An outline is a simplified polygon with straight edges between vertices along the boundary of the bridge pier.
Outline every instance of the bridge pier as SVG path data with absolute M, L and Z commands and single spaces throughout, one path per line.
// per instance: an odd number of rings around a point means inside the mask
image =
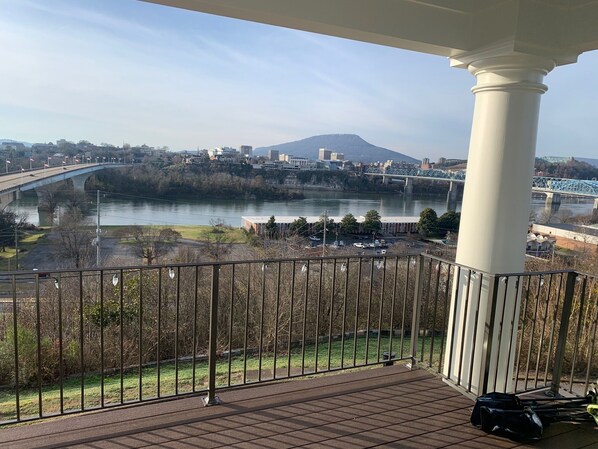
M 447 195 L 447 210 L 449 211 L 453 211 L 453 213 L 456 209 L 457 197 L 458 192 L 457 189 L 457 185 L 455 182 L 451 181 L 449 187 L 449 189 Z
M 598 222 L 598 198 L 595 198 L 593 205 L 592 216 L 592 222 Z
M 405 196 L 407 196 L 411 197 L 413 194 L 413 184 L 410 178 L 405 178 L 404 192 Z
M 54 217 L 58 204 L 57 202 L 56 191 L 65 187 L 67 181 L 60 181 L 51 185 L 47 185 L 33 189 L 37 195 L 38 201 L 38 213 L 40 226 L 52 226 L 54 223 Z
M 391 180 L 392 179 L 388 176 L 384 175 L 382 177 L 382 183 L 385 184 L 389 184 Z
M 72 180 L 73 186 L 75 192 L 85 192 L 85 183 L 89 177 L 93 174 L 91 173 L 85 173 L 69 178 Z
M 48 207 L 43 205 L 39 205 L 38 210 L 39 226 L 53 226 L 54 222 L 54 211 Z
M 14 201 L 20 199 L 21 195 L 21 194 L 20 190 L 16 190 L 14 191 L 5 192 L 1 194 L 0 195 L 0 210 L 4 210 L 8 205 L 9 204 Z
M 546 193 L 546 197 L 545 208 L 550 211 L 552 212 L 556 212 L 559 208 L 561 203 L 561 194 L 559 193 Z

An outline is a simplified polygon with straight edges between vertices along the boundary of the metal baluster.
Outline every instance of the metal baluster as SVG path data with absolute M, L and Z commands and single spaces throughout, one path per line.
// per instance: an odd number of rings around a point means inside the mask
M 157 313 L 157 325 L 158 329 L 157 336 L 157 349 L 156 347 L 157 355 L 156 367 L 157 381 L 157 397 L 160 398 L 161 396 L 161 368 L 160 364 L 161 354 L 161 313 L 162 291 L 162 268 L 158 268 L 158 290 Z
M 331 368 L 331 361 L 332 339 L 332 330 L 333 320 L 334 300 L 336 279 L 336 269 L 337 261 L 335 258 L 333 261 L 333 268 L 332 283 L 330 300 L 329 315 L 329 320 L 328 343 L 328 354 L 327 369 L 330 370 Z
M 381 345 L 382 325 L 382 320 L 384 304 L 384 299 L 386 279 L 386 256 L 383 259 L 383 267 L 381 291 L 380 295 L 379 312 L 378 328 L 377 349 L 377 361 L 380 362 L 380 349 Z M 392 358 L 389 353 L 389 359 Z
M 42 396 L 42 382 L 41 367 L 42 363 L 41 346 L 41 326 L 40 305 L 39 282 L 39 277 L 36 278 L 35 291 L 36 315 L 36 353 L 37 369 L 38 403 L 38 413 L 39 417 L 43 417 Z
M 81 271 L 79 274 L 79 344 L 80 366 L 80 407 L 83 412 L 85 409 L 85 375 L 84 352 L 84 317 L 83 294 L 83 274 Z
M 233 324 L 234 304 L 235 282 L 235 271 L 236 265 L 233 263 L 232 268 L 230 290 L 229 316 L 228 337 L 228 363 L 227 384 L 230 388 L 231 384 L 232 358 L 232 344 Z
M 543 322 L 539 340 L 536 360 L 534 388 L 538 388 L 538 374 L 540 370 L 540 361 L 542 352 L 542 348 L 544 344 L 544 336 L 546 328 L 547 320 L 548 316 L 549 298 L 553 280 L 553 274 L 549 274 L 549 281 L 547 291 L 545 297 L 545 305 L 543 317 Z
M 343 313 L 343 317 L 341 339 L 341 368 L 344 368 L 345 343 L 346 324 L 347 314 L 347 297 L 348 291 L 349 269 L 349 258 L 347 258 L 345 265 L 345 274 L 346 272 L 345 279 L 344 290 Z
M 13 335 L 14 355 L 15 389 L 15 402 L 16 420 L 20 422 L 20 383 L 19 360 L 18 326 L 18 309 L 16 285 L 16 277 L 14 274 L 11 276 L 12 286 L 13 326 Z M 39 275 L 35 274 L 35 281 L 37 285 Z
M 120 277 L 119 300 L 119 320 L 120 354 L 120 368 L 119 372 L 120 376 L 120 403 L 123 404 L 124 400 L 124 378 L 123 374 L 124 368 L 124 337 L 123 328 L 124 322 L 123 320 L 124 316 L 123 311 L 124 303 L 123 294 L 124 284 L 123 271 L 121 268 L 120 273 Z
M 59 272 L 58 277 L 58 315 L 59 353 L 59 368 L 60 407 L 60 413 L 64 415 L 64 368 L 63 345 L 63 313 L 62 306 L 63 308 L 62 291 L 61 275 Z
M 307 312 L 309 285 L 310 261 L 311 260 L 307 260 L 306 265 L 305 291 L 304 300 L 303 320 L 302 339 L 302 352 L 301 359 L 302 357 L 301 368 L 301 374 L 303 375 L 305 372 L 305 360 L 306 338 Z
M 370 279 L 368 295 L 367 315 L 366 328 L 365 358 L 364 364 L 368 365 L 369 353 L 370 327 L 371 313 L 372 293 L 373 291 L 374 266 L 374 261 L 373 256 L 370 261 Z
M 209 341 L 208 368 L 209 372 L 208 377 L 208 394 L 203 400 L 204 406 L 220 405 L 220 400 L 216 395 L 216 374 L 217 352 L 217 345 L 218 331 L 217 327 L 218 321 L 219 280 L 220 264 L 216 264 L 212 266 L 212 282 L 210 308 Z
M 555 360 L 551 356 L 556 324 L 557 321 L 561 295 L 561 291 L 564 277 L 563 273 L 560 273 L 559 278 L 559 285 L 557 291 L 556 303 L 554 308 L 554 312 L 552 316 L 550 329 L 549 345 L 546 353 L 547 357 L 547 362 L 545 367 L 544 378 L 544 384 L 547 384 L 548 380 L 548 374 L 549 364 L 551 360 Z
M 247 270 L 247 289 L 245 315 L 244 341 L 244 347 L 243 354 L 244 359 L 243 364 L 243 384 L 247 384 L 247 368 L 248 346 L 248 331 L 249 313 L 249 309 L 251 286 L 251 269 L 252 265 L 248 263 Z
M 357 349 L 358 327 L 359 308 L 361 289 L 361 285 L 362 265 L 363 259 L 359 257 L 358 262 L 357 290 L 356 299 L 355 309 L 354 328 L 353 355 L 353 367 L 357 366 L 356 365 Z
M 175 395 L 178 395 L 179 383 L 179 329 L 180 307 L 180 267 L 176 267 L 176 272 L 175 309 L 175 338 L 174 342 L 175 350 Z
M 277 281 L 276 295 L 275 318 L 275 326 L 274 333 L 275 331 L 274 342 L 273 367 L 273 379 L 276 379 L 276 375 L 278 350 L 278 339 L 279 317 L 280 295 L 281 271 L 281 261 L 278 262 Z
M 262 295 L 260 313 L 259 338 L 258 357 L 259 358 L 258 365 L 259 363 L 258 372 L 258 382 L 262 381 L 261 380 L 262 370 L 263 336 L 264 313 L 265 301 L 265 293 L 266 273 L 267 265 L 263 263 L 262 268 Z
M 143 269 L 138 269 L 139 299 L 138 310 L 139 316 L 138 321 L 139 323 L 138 336 L 139 346 L 138 361 L 139 367 L 138 376 L 139 392 L 138 390 L 139 402 L 143 401 L 143 275 L 142 277 Z
M 287 352 L 287 377 L 291 377 L 291 356 L 292 344 L 293 322 L 294 301 L 295 283 L 296 263 L 294 260 L 292 263 L 291 295 L 290 300 L 290 309 L 289 328 L 289 332 Z
M 587 276 L 583 276 L 582 285 L 580 294 L 580 298 L 578 318 L 576 334 L 575 339 L 574 348 L 571 365 L 571 373 L 569 387 L 569 392 L 573 391 L 574 376 L 575 370 L 578 354 L 582 328 L 583 318 L 583 311 L 585 303 L 585 296 L 587 284 Z
M 563 367 L 563 362 L 566 349 L 567 336 L 569 329 L 569 325 L 574 297 L 575 288 L 575 284 L 577 277 L 577 273 L 573 272 L 568 272 L 566 278 L 565 290 L 563 302 L 563 308 L 561 314 L 560 326 L 555 354 L 553 372 L 552 371 L 551 393 L 555 396 L 559 394 L 560 385 Z
M 319 327 L 320 309 L 322 288 L 323 272 L 323 261 L 321 258 L 320 263 L 319 280 L 318 287 L 318 291 L 316 307 L 315 337 L 315 353 L 314 372 L 317 373 L 318 371 L 319 349 Z
M 192 391 L 196 393 L 196 376 L 197 354 L 197 341 L 198 337 L 197 332 L 197 323 L 198 301 L 198 290 L 199 270 L 199 266 L 195 266 L 194 274 L 193 315 L 192 334 L 193 338 L 192 351 Z
M 434 299 L 434 306 L 432 320 L 432 331 L 430 349 L 430 354 L 428 364 L 429 367 L 432 367 L 433 362 L 434 344 L 436 332 L 435 331 L 436 325 L 437 311 L 439 299 L 438 294 L 439 296 L 440 275 L 440 271 L 441 263 L 438 261 L 436 265 L 436 277 Z
M 525 328 L 527 323 L 527 308 L 529 300 L 531 276 L 527 276 L 527 280 L 526 293 L 525 298 L 523 302 L 523 306 L 520 312 L 521 319 L 520 338 L 517 347 L 516 361 L 515 365 L 516 369 L 515 378 L 515 391 L 517 391 L 517 385 L 519 378 L 519 374 L 521 366 L 521 354 L 523 350 L 523 341 L 525 332 Z

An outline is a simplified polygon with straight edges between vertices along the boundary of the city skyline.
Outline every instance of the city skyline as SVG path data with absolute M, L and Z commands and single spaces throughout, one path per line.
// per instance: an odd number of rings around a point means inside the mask
M 251 144 L 254 148 L 293 141 L 320 134 L 353 133 L 373 144 L 418 158 L 467 157 L 474 98 L 470 91 L 476 80 L 465 70 L 450 68 L 446 58 L 165 7 L 134 0 L 106 0 L 100 3 L 89 0 L 58 0 L 50 6 L 40 0 L 0 0 L 0 43 L 3 49 L 3 69 L 0 79 L 0 137 L 26 141 L 87 140 L 98 143 L 168 146 L 175 150 Z M 537 149 L 537 156 L 597 157 L 596 139 L 591 131 L 598 118 L 598 93 L 591 75 L 598 70 L 598 55 L 592 53 L 579 56 L 579 63 L 555 69 L 546 79 L 549 90 L 542 99 Z

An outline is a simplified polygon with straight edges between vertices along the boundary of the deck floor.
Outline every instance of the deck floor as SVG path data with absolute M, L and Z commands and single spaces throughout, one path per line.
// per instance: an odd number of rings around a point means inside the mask
M 222 405 L 203 408 L 199 396 L 58 418 L 33 424 L 8 427 L 0 430 L 0 447 L 19 448 L 81 447 L 90 448 L 130 448 L 151 447 L 174 448 L 288 448 L 292 447 L 315 448 L 511 448 L 515 447 L 578 448 L 598 448 L 598 430 L 590 425 L 559 424 L 548 427 L 542 440 L 530 447 L 509 440 L 488 435 L 470 425 L 469 418 L 473 402 L 423 369 L 409 371 L 402 365 L 308 379 L 266 384 L 221 392 Z

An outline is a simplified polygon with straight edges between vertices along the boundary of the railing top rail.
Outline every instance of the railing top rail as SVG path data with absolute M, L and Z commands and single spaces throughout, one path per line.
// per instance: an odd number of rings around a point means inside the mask
M 186 263 L 159 264 L 153 265 L 137 265 L 106 267 L 90 268 L 71 268 L 30 270 L 8 271 L 2 273 L 3 276 L 41 275 L 79 272 L 95 274 L 100 271 L 109 272 L 125 271 L 148 270 L 194 267 L 210 267 L 216 265 L 222 266 L 246 264 L 262 264 L 300 262 L 309 262 L 324 260 L 323 261 L 364 259 L 368 260 L 373 259 L 414 259 L 420 256 L 419 254 L 389 255 L 368 254 L 366 255 L 350 255 L 322 256 L 286 258 L 273 258 L 242 260 Z M 448 261 L 443 262 L 452 263 Z
M 179 263 L 148 265 L 136 265 L 92 268 L 72 268 L 12 271 L 3 272 L 1 276 L 35 276 L 44 277 L 50 274 L 55 274 L 80 272 L 94 275 L 101 271 L 108 272 L 150 270 L 167 269 L 171 268 L 208 267 L 216 265 L 223 266 L 247 264 L 267 264 L 329 261 L 338 260 L 352 260 L 359 259 L 363 260 L 380 259 L 390 260 L 395 259 L 415 259 L 421 257 L 457 267 L 487 276 L 504 277 L 524 277 L 553 275 L 571 273 L 592 278 L 598 278 L 596 274 L 585 273 L 570 269 L 524 272 L 491 273 L 426 253 L 414 254 L 395 255 L 389 254 L 384 255 L 374 254 L 352 255 L 316 256 L 286 258 L 272 258 L 243 260 Z

